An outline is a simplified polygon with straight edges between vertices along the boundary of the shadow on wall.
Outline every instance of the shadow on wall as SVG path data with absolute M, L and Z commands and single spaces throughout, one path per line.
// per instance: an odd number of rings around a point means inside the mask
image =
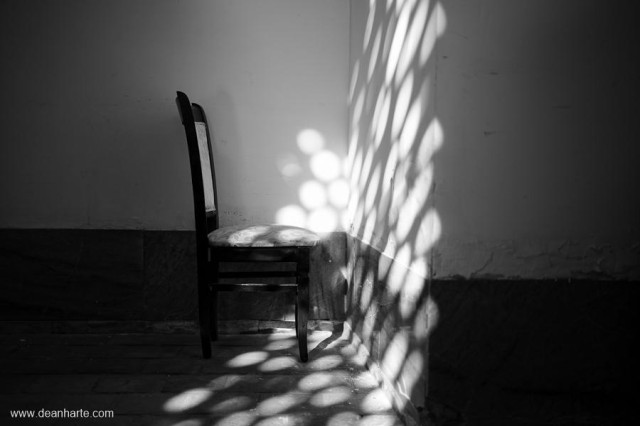
M 352 52 L 362 52 L 351 57 L 352 71 L 350 94 L 350 137 L 348 167 L 351 178 L 348 211 L 352 221 L 348 263 L 350 284 L 348 317 L 354 336 L 369 352 L 371 361 L 394 396 L 396 407 L 416 421 L 425 403 L 428 337 L 437 320 L 437 307 L 429 297 L 431 250 L 441 234 L 441 223 L 433 202 L 433 157 L 444 142 L 444 133 L 436 114 L 434 85 L 436 77 L 435 44 L 446 28 L 446 15 L 440 3 L 418 0 L 370 2 L 354 2 L 352 8 Z M 366 21 L 363 30 L 358 32 L 360 18 Z

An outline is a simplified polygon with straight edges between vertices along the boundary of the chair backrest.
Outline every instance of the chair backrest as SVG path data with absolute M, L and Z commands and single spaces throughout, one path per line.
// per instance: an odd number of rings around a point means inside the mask
M 203 108 L 197 104 L 192 104 L 185 93 L 178 91 L 176 100 L 182 123 L 185 129 L 189 155 L 193 190 L 194 210 L 196 225 L 196 231 L 199 236 L 206 235 L 219 226 L 216 180 L 208 125 Z

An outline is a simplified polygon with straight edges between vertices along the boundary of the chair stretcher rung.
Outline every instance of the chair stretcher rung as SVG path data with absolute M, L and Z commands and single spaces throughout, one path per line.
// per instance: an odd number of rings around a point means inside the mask
M 217 277 L 224 278 L 239 278 L 262 277 L 296 277 L 296 271 L 236 271 L 234 272 L 219 272 Z
M 216 291 L 245 291 L 249 292 L 256 291 L 281 292 L 291 292 L 297 290 L 298 284 L 294 283 L 269 284 L 261 283 L 235 283 L 231 284 L 227 283 L 213 283 L 212 286 Z

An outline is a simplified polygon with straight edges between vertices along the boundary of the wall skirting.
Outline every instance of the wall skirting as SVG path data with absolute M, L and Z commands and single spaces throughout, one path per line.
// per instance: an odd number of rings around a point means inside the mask
M 187 231 L 101 230 L 58 229 L 1 229 L 0 234 L 0 321 L 42 321 L 62 324 L 82 321 L 143 323 L 148 322 L 187 322 L 196 320 L 196 300 L 195 232 Z M 344 233 L 332 233 L 325 236 L 312 255 L 310 283 L 311 319 L 343 321 L 344 317 L 344 303 L 345 281 L 343 274 L 345 252 Z M 251 294 L 223 293 L 220 298 L 219 312 L 221 320 L 276 321 L 293 321 L 293 296 L 286 294 Z
M 453 425 L 518 423 L 516 419 L 527 419 L 528 424 L 541 424 L 552 419 L 565 419 L 566 423 L 612 424 L 626 419 L 634 405 L 632 401 L 639 376 L 637 342 L 639 315 L 636 304 L 640 297 L 640 282 L 630 281 L 486 279 L 428 279 L 412 276 L 408 269 L 405 274 L 389 274 L 394 261 L 358 239 L 350 237 L 348 246 L 349 260 L 349 290 L 348 323 L 357 343 L 366 350 L 370 364 L 400 410 L 417 424 Z M 416 311 L 408 311 L 402 293 L 393 293 L 401 284 L 392 280 L 402 275 L 407 284 L 423 282 L 424 288 L 415 301 Z
M 76 333 L 85 334 L 142 334 L 146 333 L 165 334 L 192 334 L 197 341 L 198 327 L 196 321 L 90 321 L 0 321 L 0 334 L 72 334 Z M 221 320 L 218 324 L 220 334 L 275 333 L 294 330 L 295 323 L 291 321 L 257 320 Z M 343 321 L 309 320 L 308 325 L 308 330 L 334 331 L 342 329 Z

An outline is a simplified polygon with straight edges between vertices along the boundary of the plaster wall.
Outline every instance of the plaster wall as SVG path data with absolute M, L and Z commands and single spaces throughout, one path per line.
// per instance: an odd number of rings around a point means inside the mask
M 637 92 L 637 37 L 630 7 L 610 7 L 594 1 L 487 1 L 469 2 L 454 0 L 444 2 L 448 27 L 437 48 L 437 109 L 445 139 L 435 159 L 435 203 L 442 225 L 442 234 L 435 251 L 433 269 L 436 277 L 553 279 L 557 278 L 636 279 L 640 276 L 640 196 L 638 191 L 640 147 L 636 144 L 633 94 Z
M 353 0 L 351 4 L 349 120 L 350 233 L 348 248 L 348 324 L 409 424 L 492 424 L 519 419 L 540 423 L 552 418 L 593 419 L 595 423 L 623 415 L 624 397 L 637 375 L 632 361 L 637 357 L 628 344 L 635 333 L 633 308 L 640 271 L 640 198 L 636 187 L 640 177 L 636 164 L 640 151 L 634 137 L 633 94 L 637 92 L 636 34 L 630 7 L 608 8 L 594 1 L 503 1 L 497 0 L 399 1 Z
M 436 87 L 437 67 L 436 46 L 445 29 L 446 19 L 442 5 L 438 2 L 416 1 L 356 1 L 351 1 L 351 42 L 350 131 L 348 159 L 351 194 L 348 212 L 351 222 L 348 249 L 348 323 L 356 340 L 369 355 L 373 368 L 393 397 L 396 406 L 406 417 L 408 424 L 417 421 L 426 404 L 429 335 L 434 323 L 434 305 L 429 296 L 429 281 L 431 274 L 431 253 L 441 234 L 441 220 L 434 201 L 434 161 L 440 148 L 446 141 L 437 111 Z
M 174 101 L 176 90 L 182 90 L 207 109 L 215 143 L 223 225 L 253 221 L 268 222 L 294 220 L 306 222 L 306 211 L 300 200 L 300 185 L 314 178 L 307 155 L 298 145 L 301 133 L 315 135 L 332 154 L 344 156 L 345 147 L 349 9 L 347 1 L 333 0 L 320 2 L 308 0 L 215 1 L 119 0 L 106 2 L 94 0 L 13 0 L 0 3 L 0 90 L 3 94 L 0 106 L 1 143 L 0 148 L 0 228 L 59 228 L 193 230 L 191 189 L 186 145 Z M 298 216 L 277 215 L 284 206 L 298 206 Z
M 352 2 L 349 164 L 351 168 L 351 234 L 422 274 L 437 277 L 549 279 L 560 278 L 636 279 L 640 274 L 640 197 L 635 184 L 640 178 L 636 163 L 640 150 L 634 139 L 633 96 L 637 88 L 633 24 L 631 11 L 601 7 L 596 2 L 457 1 L 442 2 L 416 1 Z

